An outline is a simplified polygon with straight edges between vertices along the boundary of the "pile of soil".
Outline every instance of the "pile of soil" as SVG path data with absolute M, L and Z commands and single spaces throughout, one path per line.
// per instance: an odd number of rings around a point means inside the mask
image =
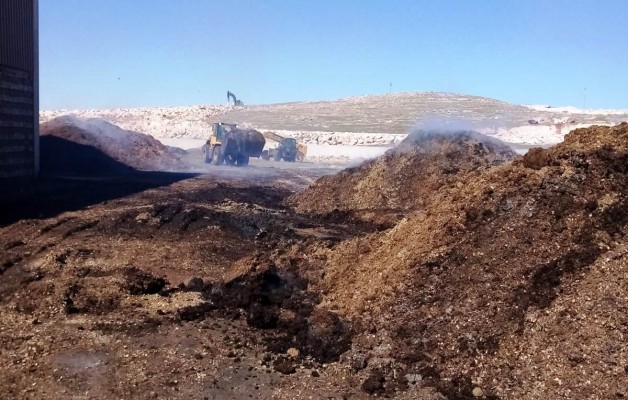
M 351 347 L 351 329 L 336 313 L 317 307 L 320 295 L 307 289 L 307 281 L 297 274 L 301 271 L 280 269 L 263 258 L 300 241 L 319 243 L 316 232 L 337 238 L 359 234 L 356 228 L 316 225 L 280 205 L 302 183 L 299 175 L 287 186 L 287 174 L 237 180 L 230 177 L 221 181 L 204 175 L 174 183 L 164 173 L 162 186 L 114 198 L 79 210 L 64 212 L 55 217 L 26 219 L 0 228 L 0 376 L 0 398 L 66 398 L 71 397 L 114 398 L 331 398 L 354 389 L 346 386 L 347 370 L 336 361 Z M 125 186 L 139 177 L 131 176 L 115 180 L 88 180 L 104 186 Z M 56 190 L 39 195 L 43 203 L 65 203 Z M 74 184 L 73 196 L 85 196 L 84 180 L 62 180 Z
M 415 166 L 410 156 L 403 167 L 386 166 L 391 183 L 417 176 L 430 190 L 414 185 L 426 198 L 414 203 L 399 188 L 393 206 L 355 197 L 366 213 L 385 215 L 380 207 L 400 207 L 401 219 L 390 218 L 390 228 L 352 217 L 349 206 L 342 222 L 323 214 L 324 210 L 299 215 L 283 203 L 303 182 L 299 175 L 287 186 L 286 175 L 257 176 L 239 179 L 202 176 L 173 183 L 167 177 L 160 186 L 48 218 L 25 219 L 0 228 L 0 376 L 0 398 L 92 397 L 97 398 L 366 398 L 371 395 L 404 399 L 523 399 L 624 398 L 628 395 L 628 354 L 625 346 L 628 329 L 628 124 L 577 130 L 566 136 L 565 142 L 550 149 L 536 149 L 505 164 L 510 154 L 470 136 L 460 140 L 457 135 L 419 138 L 419 142 L 435 144 L 427 149 L 408 142 L 398 152 L 415 152 L 415 158 L 429 160 Z M 333 193 L 336 185 L 359 186 L 350 173 L 315 185 L 321 193 Z M 65 180 L 75 185 L 72 195 L 95 203 L 82 180 Z M 40 199 L 42 203 L 65 203 L 54 189 Z M 122 186 L 138 178 L 130 175 L 117 180 Z M 89 184 L 111 185 L 107 180 L 93 179 Z M 419 165 L 434 172 L 422 175 Z
M 415 161 L 402 150 L 337 176 L 319 180 L 313 188 L 296 198 L 297 208 L 325 211 L 332 206 L 324 203 L 334 200 L 344 207 L 388 207 L 415 204 L 415 195 L 404 197 L 403 191 L 428 195 L 430 203 L 408 215 L 391 229 L 348 240 L 335 245 L 310 248 L 291 261 L 311 277 L 310 289 L 324 294 L 320 304 L 355 325 L 352 349 L 343 357 L 364 380 L 364 389 L 392 393 L 415 387 L 432 387 L 449 398 L 611 398 L 628 396 L 628 354 L 624 345 L 628 332 L 628 142 L 628 123 L 613 127 L 594 127 L 576 130 L 567 135 L 564 142 L 549 149 L 535 149 L 512 163 L 491 167 L 486 154 L 500 161 L 511 157 L 511 153 L 499 147 L 474 147 L 481 157 L 454 138 L 424 136 L 435 145 L 431 149 L 417 148 Z M 392 187 L 387 196 L 376 197 L 386 182 Z M 444 167 L 458 168 L 449 173 Z M 389 165 L 394 159 L 402 165 Z
M 325 214 L 337 210 L 367 217 L 375 210 L 381 213 L 400 212 L 425 207 L 433 194 L 442 187 L 449 187 L 460 183 L 460 177 L 464 174 L 473 172 L 480 173 L 489 167 L 513 160 L 517 155 L 504 143 L 472 131 L 420 131 L 411 134 L 397 147 L 386 152 L 383 156 L 366 162 L 356 167 L 347 169 L 336 175 L 322 177 L 308 189 L 294 196 L 290 201 L 299 212 Z
M 40 139 L 41 169 L 45 173 L 104 175 L 125 173 L 129 173 L 136 170 L 147 171 L 182 171 L 187 169 L 181 152 L 165 146 L 151 136 L 135 132 L 123 130 L 117 126 L 100 119 L 91 119 L 83 120 L 70 116 L 63 116 L 40 125 Z

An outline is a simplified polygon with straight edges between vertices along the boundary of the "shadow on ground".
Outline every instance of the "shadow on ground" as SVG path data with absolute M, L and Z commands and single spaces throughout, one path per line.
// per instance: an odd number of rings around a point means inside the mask
M 70 177 L 52 176 L 44 174 L 38 179 L 5 182 L 5 186 L 0 193 L 0 227 L 12 224 L 22 219 L 37 219 L 50 218 L 63 212 L 78 210 L 97 203 L 126 196 L 149 189 L 169 185 L 176 182 L 197 176 L 196 174 L 182 173 L 148 172 L 136 172 L 115 176 L 74 176 Z
M 182 173 L 152 172 L 139 171 L 114 159 L 97 148 L 73 142 L 62 138 L 51 136 L 42 136 L 40 141 L 41 157 L 41 175 L 38 179 L 4 181 L 0 196 L 0 226 L 5 226 L 25 218 L 49 218 L 63 212 L 78 210 L 97 203 L 125 196 L 152 188 L 169 185 L 175 182 L 193 177 L 198 174 Z
M 149 189 L 169 185 L 182 180 L 194 177 L 198 174 L 171 173 L 165 172 L 135 172 L 114 176 L 56 176 L 44 174 L 38 179 L 7 181 L 3 182 L 3 187 L 0 194 L 0 227 L 12 224 L 23 219 L 40 219 L 53 217 L 63 212 L 80 210 L 91 205 L 118 198 L 123 197 Z

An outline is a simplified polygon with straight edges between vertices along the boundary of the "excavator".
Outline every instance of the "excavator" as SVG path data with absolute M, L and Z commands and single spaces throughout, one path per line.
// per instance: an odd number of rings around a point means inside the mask
M 230 104 L 232 102 L 234 106 L 243 106 L 244 104 L 242 101 L 237 99 L 234 93 L 233 93 L 229 91 L 227 92 L 227 96 L 228 104 Z

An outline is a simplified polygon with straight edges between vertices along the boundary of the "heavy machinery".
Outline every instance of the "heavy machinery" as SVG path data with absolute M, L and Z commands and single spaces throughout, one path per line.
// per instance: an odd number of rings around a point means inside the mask
M 268 139 L 277 142 L 278 145 L 262 152 L 261 157 L 265 160 L 270 160 L 271 158 L 277 161 L 283 160 L 292 162 L 296 161 L 303 162 L 307 152 L 307 146 L 297 143 L 296 139 L 292 138 L 287 138 L 277 134 L 274 132 L 266 132 L 262 134 Z
M 248 165 L 250 157 L 260 157 L 266 141 L 264 136 L 259 132 L 255 130 L 245 130 L 238 128 L 236 124 L 219 123 L 212 124 L 212 130 L 210 138 L 202 148 L 203 158 L 205 163 L 211 163 L 214 165 L 221 165 L 223 162 L 228 165 L 234 165 L 243 166 Z
M 230 103 L 230 99 L 232 101 L 234 106 L 240 106 L 244 105 L 242 101 L 237 99 L 234 93 L 228 91 L 227 94 L 228 105 Z

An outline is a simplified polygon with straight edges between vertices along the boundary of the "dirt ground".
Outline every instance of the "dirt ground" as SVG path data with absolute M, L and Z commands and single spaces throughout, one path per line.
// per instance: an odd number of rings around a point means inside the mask
M 562 145 L 516 157 L 498 147 L 479 146 L 475 139 L 428 147 L 422 139 L 410 144 L 413 157 L 401 152 L 383 157 L 389 164 L 404 161 L 393 169 L 378 161 L 312 182 L 338 168 L 318 165 L 258 162 L 244 168 L 198 166 L 196 174 L 135 172 L 117 176 L 49 177 L 27 185 L 14 184 L 0 195 L 0 377 L 0 398 L 49 399 L 153 398 L 210 399 L 360 399 L 372 396 L 405 399 L 470 399 L 623 398 L 628 395 L 628 356 L 625 345 L 628 332 L 628 199 L 628 124 L 613 128 L 594 128 L 569 134 Z M 394 197 L 370 197 L 387 180 L 395 180 Z M 345 187 L 356 196 L 336 196 L 338 187 Z M 440 159 L 427 174 L 424 160 Z M 404 186 L 419 193 L 409 197 Z
M 293 336 L 292 328 L 254 322 L 240 299 L 218 307 L 209 304 L 210 294 L 224 289 L 231 292 L 220 301 L 240 296 L 240 292 L 218 287 L 238 275 L 236 261 L 260 253 L 268 253 L 297 241 L 320 240 L 330 242 L 362 234 L 363 227 L 309 220 L 283 207 L 282 200 L 318 176 L 314 173 L 276 169 L 262 172 L 249 168 L 251 174 L 225 167 L 206 175 L 146 173 L 114 178 L 49 178 L 3 195 L 0 268 L 0 344 L 2 351 L 0 398 L 218 398 L 301 398 L 340 397 L 343 393 L 360 392 L 346 383 L 352 378 L 344 367 L 325 354 L 314 356 L 283 349 L 282 336 Z M 265 299 L 276 283 L 269 272 L 269 282 L 251 282 L 242 292 L 261 291 L 257 296 Z

